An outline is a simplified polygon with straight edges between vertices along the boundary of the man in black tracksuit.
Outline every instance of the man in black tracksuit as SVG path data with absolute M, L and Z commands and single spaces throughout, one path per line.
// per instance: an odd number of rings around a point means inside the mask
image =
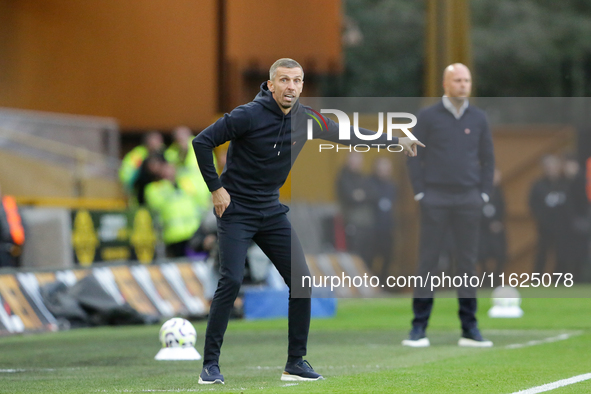
M 567 224 L 569 217 L 569 213 L 567 209 L 567 183 L 563 176 L 561 159 L 553 155 L 548 155 L 543 158 L 542 162 L 544 173 L 543 177 L 537 180 L 532 186 L 529 197 L 529 205 L 537 226 L 538 233 L 537 248 L 533 272 L 542 275 L 546 272 L 546 263 L 551 251 L 555 251 L 556 266 L 550 268 L 548 272 L 567 273 L 564 269 L 570 265 L 565 259 L 567 255 L 566 250 L 568 243 L 568 235 Z
M 192 142 L 200 169 L 212 195 L 218 226 L 221 277 L 211 305 L 205 341 L 203 370 L 200 375 L 199 384 L 224 383 L 218 364 L 222 344 L 232 306 L 242 284 L 246 251 L 252 241 L 256 242 L 276 267 L 290 289 L 289 310 L 289 336 L 288 359 L 281 380 L 315 380 L 322 379 L 302 357 L 306 354 L 307 341 L 310 321 L 310 288 L 302 288 L 301 277 L 309 274 L 302 247 L 286 216 L 288 208 L 279 202 L 279 190 L 287 178 L 292 165 L 307 139 L 307 116 L 312 110 L 299 104 L 298 99 L 303 87 L 303 68 L 292 59 L 280 59 L 270 68 L 270 80 L 262 84 L 260 92 L 253 102 L 238 107 L 221 118 L 198 135 Z M 221 177 L 216 174 L 211 149 L 231 140 L 227 155 L 227 162 Z M 326 129 L 313 125 L 313 137 L 339 142 L 338 124 L 325 117 Z M 401 145 L 407 155 L 414 155 L 420 142 L 404 137 L 389 141 L 383 136 L 375 142 Z M 346 143 L 352 144 L 365 143 L 360 139 L 354 137 Z M 363 134 L 375 134 L 368 130 L 362 130 Z
M 559 267 L 562 273 L 572 273 L 575 282 L 579 282 L 583 280 L 585 264 L 588 260 L 590 227 L 591 227 L 590 219 L 588 215 L 589 209 L 589 203 L 585 191 L 585 175 L 581 168 L 577 159 L 573 156 L 567 155 L 564 159 L 563 170 L 566 183 L 565 221 L 566 245 L 565 250 L 566 254 L 564 259 L 567 265 L 563 267 Z
M 471 87 L 471 75 L 467 67 L 459 63 L 448 66 L 445 71 L 443 84 L 445 95 L 440 103 L 420 111 L 413 133 L 428 146 L 407 162 L 416 199 L 421 205 L 421 224 L 418 274 L 424 278 L 437 274 L 436 269 L 446 231 L 450 229 L 454 238 L 457 266 L 456 275 L 476 275 L 476 269 L 479 227 L 483 203 L 487 202 L 493 186 L 494 158 L 491 134 L 484 112 L 468 103 Z M 483 339 L 478 329 L 475 315 L 477 306 L 475 289 L 468 287 L 458 289 L 459 313 L 462 329 L 462 336 L 458 344 L 462 346 L 492 346 L 492 342 Z M 431 345 L 425 333 L 433 304 L 433 293 L 428 286 L 415 289 L 413 304 L 414 317 L 409 339 L 403 341 L 404 346 L 423 347 Z M 451 272 L 445 275 L 453 276 Z
M 375 238 L 373 231 L 375 220 L 373 212 L 373 202 L 375 193 L 373 193 L 373 186 L 369 177 L 363 173 L 363 153 L 353 152 L 348 155 L 347 162 L 338 175 L 336 187 L 337 195 L 344 221 L 347 247 L 347 251 L 359 255 L 369 267 L 372 263 L 372 242 Z
M 384 281 L 387 279 L 394 254 L 395 244 L 394 232 L 396 227 L 395 210 L 398 192 L 396 184 L 392 181 L 392 162 L 389 158 L 383 157 L 379 157 L 373 162 L 374 170 L 370 178 L 374 195 L 373 203 L 375 223 L 374 226 L 374 235 L 372 244 L 373 248 L 373 255 L 371 260 L 375 260 L 376 257 L 382 257 L 381 277 Z

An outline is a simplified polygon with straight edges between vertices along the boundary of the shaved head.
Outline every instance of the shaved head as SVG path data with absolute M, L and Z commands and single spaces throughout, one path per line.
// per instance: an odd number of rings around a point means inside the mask
M 446 76 L 457 71 L 463 70 L 469 72 L 467 73 L 471 73 L 468 67 L 461 63 L 453 63 L 455 64 L 451 64 L 444 69 L 443 78 L 445 81 Z
M 455 63 L 446 67 L 443 74 L 443 86 L 446 96 L 453 98 L 465 98 L 470 97 L 472 80 L 470 71 L 467 66 L 461 63 Z

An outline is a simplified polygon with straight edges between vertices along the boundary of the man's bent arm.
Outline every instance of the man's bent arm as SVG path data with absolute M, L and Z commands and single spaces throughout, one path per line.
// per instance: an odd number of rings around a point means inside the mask
M 222 185 L 215 167 L 212 152 L 214 148 L 232 139 L 238 138 L 246 132 L 250 127 L 250 119 L 246 110 L 242 107 L 238 107 L 229 114 L 226 114 L 200 133 L 193 139 L 192 143 L 200 170 L 207 185 L 210 192 L 220 189 Z

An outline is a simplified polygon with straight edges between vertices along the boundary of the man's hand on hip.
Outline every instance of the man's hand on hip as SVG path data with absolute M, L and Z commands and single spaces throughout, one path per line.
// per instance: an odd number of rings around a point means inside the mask
M 417 155 L 417 145 L 422 147 L 426 146 L 418 140 L 412 140 L 408 137 L 399 137 L 399 142 L 398 142 L 403 148 L 404 153 L 408 156 L 413 157 Z
M 229 205 L 231 201 L 231 198 L 229 194 L 225 189 L 222 187 L 212 192 L 212 198 L 216 214 L 216 215 L 221 218 L 226 209 Z

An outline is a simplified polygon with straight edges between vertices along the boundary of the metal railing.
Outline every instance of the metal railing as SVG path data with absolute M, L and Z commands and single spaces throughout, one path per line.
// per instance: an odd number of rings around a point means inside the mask
M 111 157 L 77 146 L 71 145 L 41 137 L 31 134 L 0 128 L 0 144 L 4 139 L 4 142 L 9 141 L 15 144 L 45 153 L 45 155 L 29 155 L 37 160 L 47 158 L 48 153 L 59 164 L 64 164 L 68 167 L 73 167 L 74 185 L 74 196 L 79 197 L 84 196 L 83 189 L 84 180 L 90 176 L 87 175 L 93 172 L 101 175 L 109 174 L 108 178 L 113 179 L 116 174 L 121 162 L 118 158 Z M 10 144 L 2 144 L 10 150 L 19 150 Z
M 16 109 L 0 108 L 0 149 L 16 157 L 24 168 L 10 167 L 10 161 L 4 161 L 6 168 L 1 169 L 0 173 L 10 170 L 12 174 L 6 178 L 12 181 L 13 189 L 18 189 L 17 196 L 36 195 L 25 199 L 55 205 L 56 201 L 47 201 L 48 195 L 64 195 L 65 200 L 57 205 L 76 204 L 68 199 L 74 198 L 89 197 L 84 188 L 92 187 L 99 191 L 106 180 L 108 188 L 102 190 L 111 190 L 110 182 L 114 182 L 116 192 L 117 173 L 121 163 L 119 159 L 119 132 L 117 122 L 111 118 L 60 114 Z M 67 177 L 68 190 L 54 190 L 43 195 L 44 191 L 37 197 L 38 191 L 25 182 L 20 189 L 19 175 L 15 176 L 14 171 L 21 171 L 24 180 L 27 175 L 24 171 L 37 171 L 36 178 L 42 177 L 46 166 L 48 179 L 58 179 L 57 188 L 64 187 L 63 179 Z M 27 162 L 30 158 L 30 169 Z M 109 192 L 100 195 L 110 195 Z M 115 198 L 120 193 L 115 192 Z

